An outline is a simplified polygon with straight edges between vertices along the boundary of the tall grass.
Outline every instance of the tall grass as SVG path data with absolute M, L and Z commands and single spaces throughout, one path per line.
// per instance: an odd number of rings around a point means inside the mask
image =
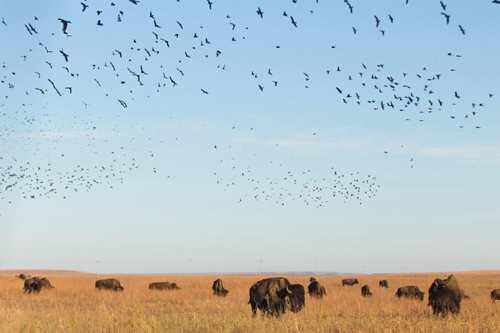
M 12 276 L 0 276 L 0 332 L 350 332 L 500 332 L 500 302 L 494 305 L 489 298 L 490 289 L 500 288 L 500 272 L 458 273 L 459 282 L 471 299 L 463 301 L 460 315 L 443 319 L 434 317 L 424 301 L 397 300 L 393 295 L 397 287 L 410 284 L 417 285 L 426 292 L 433 279 L 444 274 L 357 276 L 361 284 L 369 284 L 374 295 L 368 300 L 361 297 L 360 286 L 344 287 L 340 285 L 341 277 L 333 276 L 318 278 L 326 286 L 328 294 L 324 300 L 306 299 L 305 310 L 297 314 L 288 313 L 281 318 L 252 317 L 248 301 L 248 287 L 261 277 L 255 276 L 223 276 L 224 286 L 231 291 L 225 299 L 212 296 L 211 285 L 214 276 L 118 276 L 125 288 L 123 293 L 100 292 L 93 289 L 96 277 L 85 275 L 49 277 L 56 288 L 36 295 L 27 295 L 22 293 L 22 281 Z M 152 281 L 176 281 L 182 289 L 177 291 L 149 291 L 146 286 Z M 309 276 L 289 276 L 292 282 L 307 285 Z M 379 289 L 378 279 L 389 279 L 389 289 Z

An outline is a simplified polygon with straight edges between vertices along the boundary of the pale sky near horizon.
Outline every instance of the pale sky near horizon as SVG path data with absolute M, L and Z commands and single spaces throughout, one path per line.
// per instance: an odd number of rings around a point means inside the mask
M 82 14 L 80 1 L 51 0 L 42 2 L 22 1 L 4 3 L 0 9 L 0 41 L 9 47 L 0 51 L 0 97 L 0 168 L 28 163 L 35 166 L 51 164 L 54 170 L 68 171 L 78 165 L 90 168 L 136 160 L 141 167 L 129 172 L 112 189 L 101 185 L 63 197 L 24 199 L 18 191 L 0 191 L 0 269 L 28 268 L 81 270 L 90 272 L 163 273 L 288 271 L 383 272 L 451 271 L 500 268 L 500 139 L 498 37 L 500 6 L 488 1 L 445 0 L 452 18 L 447 27 L 438 0 L 412 1 L 405 7 L 404 0 L 350 1 L 355 8 L 352 16 L 343 0 L 253 1 L 216 0 L 210 12 L 206 1 L 143 0 L 136 6 L 125 0 L 88 1 L 89 8 Z M 252 186 L 240 180 L 230 187 L 216 183 L 217 175 L 231 180 L 235 172 L 249 167 L 258 179 L 311 170 L 308 177 L 326 178 L 332 166 L 346 173 L 375 176 L 380 188 L 376 197 L 359 203 L 333 199 L 323 207 L 305 206 L 299 199 L 283 205 L 253 198 Z M 429 83 L 444 102 L 442 110 L 428 114 L 425 102 L 416 112 L 374 111 L 371 104 L 342 103 L 335 87 L 354 92 L 357 86 L 345 75 L 362 71 L 362 63 L 372 71 L 384 63 L 384 72 L 399 78 L 404 71 L 411 86 L 420 85 L 415 73 L 442 73 L 442 79 Z M 126 64 L 133 38 L 139 48 L 154 47 L 162 52 L 146 61 L 144 52 Z M 109 62 L 121 64 L 113 49 L 125 52 L 120 74 L 126 85 L 114 79 Z M 171 42 L 171 48 L 154 41 L 151 11 L 163 28 L 154 30 Z M 191 48 L 194 32 L 212 41 L 208 50 Z M 169 82 L 157 93 L 156 79 L 166 73 L 180 83 L 174 89 Z M 145 67 L 145 86 L 139 86 L 126 68 L 139 71 L 139 63 Z M 73 92 L 58 96 L 47 81 L 49 77 L 61 87 L 72 85 Z M 63 35 L 58 17 L 70 20 L 70 38 Z M 471 103 L 485 103 L 476 116 L 464 119 L 472 110 Z M 31 22 L 39 32 L 31 37 L 23 25 Z M 363 101 L 380 98 L 373 89 L 365 92 Z M 385 37 L 375 27 L 374 14 L 381 18 Z M 68 79 L 64 67 L 80 74 L 79 79 Z M 283 11 L 297 19 L 298 28 L 293 27 Z M 68 64 L 57 51 L 62 49 L 71 55 Z M 124 10 L 122 23 L 115 22 L 118 9 Z M 461 95 L 459 105 L 453 106 L 455 90 Z M 128 107 L 124 110 L 116 100 L 125 99 Z M 259 6 L 264 12 L 263 20 L 255 13 Z M 466 29 L 465 37 L 459 32 L 458 23 Z M 48 55 L 39 42 L 55 52 Z M 42 86 L 47 89 L 43 95 L 34 89 Z M 234 32 L 229 22 L 237 23 Z

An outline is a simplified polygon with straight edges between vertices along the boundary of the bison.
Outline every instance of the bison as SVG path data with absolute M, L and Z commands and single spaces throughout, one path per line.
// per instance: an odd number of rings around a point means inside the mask
M 420 299 L 422 302 L 424 299 L 424 292 L 423 292 L 416 286 L 404 286 L 397 289 L 395 296 L 399 298 L 401 298 Z
M 221 279 L 217 279 L 213 282 L 212 286 L 212 290 L 214 295 L 223 297 L 227 296 L 228 292 L 229 292 L 228 290 L 224 288 L 223 283 Z
M 258 281 L 249 288 L 249 304 L 251 305 L 251 309 L 254 316 L 256 315 L 257 310 L 259 310 L 265 314 L 279 316 L 285 312 L 287 299 L 291 292 L 290 290 L 287 290 L 290 283 L 285 277 L 277 277 L 273 278 L 268 278 Z
M 23 288 L 25 293 L 38 293 L 41 291 L 42 287 L 40 283 L 37 279 L 33 278 L 29 278 L 24 280 L 24 288 Z
M 321 285 L 317 279 L 313 277 L 310 277 L 310 282 L 308 286 L 308 294 L 312 297 L 318 298 L 322 298 L 326 295 L 326 291 L 325 287 Z
M 95 283 L 95 288 L 99 290 L 110 290 L 116 292 L 123 291 L 124 289 L 119 280 L 112 278 L 108 279 L 97 280 Z
M 361 295 L 364 297 L 371 297 L 372 295 L 372 294 L 368 285 L 363 285 L 361 289 Z
M 432 307 L 433 314 L 445 316 L 449 314 L 458 314 L 460 311 L 460 304 L 464 294 L 463 290 L 460 289 L 457 279 L 451 274 L 446 280 L 439 279 L 435 279 L 429 289 L 428 305 Z
M 298 284 L 290 284 L 288 287 L 279 292 L 283 295 L 283 292 L 286 292 L 285 297 L 287 297 L 287 303 L 291 311 L 295 313 L 301 311 L 305 304 L 305 289 L 302 285 Z
M 500 300 L 500 289 L 496 289 L 491 291 L 490 295 L 492 302 L 496 302 L 494 301 Z
M 154 283 L 150 283 L 148 287 L 151 290 L 175 290 L 180 289 L 175 282 L 152 282 Z
M 353 286 L 357 284 L 359 284 L 359 282 L 357 278 L 349 278 L 347 279 L 343 279 L 342 282 L 342 286 Z
M 387 280 L 380 280 L 379 283 L 379 287 L 384 288 L 389 288 L 389 285 Z
M 32 278 L 26 278 L 24 281 L 24 292 L 27 293 L 38 293 L 43 289 L 50 289 L 54 288 L 48 279 L 44 277 L 34 277 Z
M 22 273 L 21 273 L 17 275 L 16 276 L 16 277 L 22 280 L 25 280 L 31 277 L 30 275 Z

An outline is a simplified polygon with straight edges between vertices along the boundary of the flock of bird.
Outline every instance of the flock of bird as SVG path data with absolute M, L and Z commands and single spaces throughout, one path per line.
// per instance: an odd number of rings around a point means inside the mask
M 346 203 L 351 201 L 359 203 L 360 205 L 376 196 L 380 187 L 375 176 L 369 175 L 364 176 L 357 172 L 345 173 L 334 167 L 330 167 L 326 176 L 317 176 L 311 169 L 297 170 L 290 170 L 284 169 L 281 163 L 276 166 L 270 161 L 270 166 L 264 170 L 260 169 L 256 170 L 250 164 L 245 168 L 239 169 L 234 164 L 226 165 L 222 159 L 219 171 L 214 172 L 217 184 L 223 186 L 224 190 L 231 191 L 236 187 L 246 189 L 243 195 L 238 198 L 238 203 L 242 203 L 250 200 L 260 202 L 267 202 L 273 205 L 286 206 L 290 203 L 299 202 L 308 207 L 318 208 L 327 206 L 333 200 L 341 200 Z M 268 175 L 262 178 L 261 174 Z
M 146 7 L 146 1 L 132 0 L 99 1 L 83 0 L 72 4 L 78 7 L 79 17 L 33 17 L 22 24 L 10 21 L 8 16 L 1 17 L 0 32 L 23 29 L 30 48 L 17 50 L 21 63 L 10 64 L 0 58 L 0 116 L 4 121 L 0 128 L 0 144 L 7 144 L 19 137 L 19 131 L 35 132 L 42 127 L 48 131 L 54 130 L 54 122 L 49 112 L 41 112 L 51 108 L 47 103 L 55 98 L 77 101 L 85 111 L 96 103 L 91 98 L 108 100 L 123 111 L 143 102 L 136 97 L 138 90 L 150 97 L 154 94 L 166 97 L 187 80 L 197 81 L 189 63 L 201 61 L 221 72 L 231 70 L 226 56 L 228 43 L 219 36 L 210 36 L 203 25 L 191 26 L 174 17 L 175 13 L 156 13 Z M 444 92 L 439 83 L 457 70 L 454 66 L 463 56 L 455 52 L 447 52 L 451 65 L 447 68 L 433 69 L 426 65 L 416 72 L 411 70 L 400 72 L 393 71 L 390 64 L 376 63 L 360 63 L 358 68 L 348 68 L 339 64 L 331 68 L 326 66 L 323 73 L 311 73 L 306 70 L 297 70 L 297 77 L 302 77 L 296 84 L 308 89 L 314 88 L 316 81 L 327 82 L 340 103 L 379 112 L 404 112 L 406 121 L 424 122 L 430 114 L 444 111 L 459 128 L 481 128 L 479 117 L 494 97 L 494 92 L 489 92 L 472 100 L 466 99 L 459 88 Z M 380 187 L 375 176 L 363 176 L 356 172 L 343 172 L 335 168 L 329 169 L 329 176 L 316 176 L 310 169 L 296 170 L 290 166 L 279 168 L 272 176 L 249 165 L 243 167 L 221 163 L 219 170 L 213 172 L 217 184 L 229 189 L 244 182 L 247 193 L 239 198 L 240 203 L 247 198 L 271 202 L 283 206 L 289 201 L 297 200 L 308 206 L 321 207 L 338 198 L 344 201 L 356 200 L 361 203 L 376 196 Z M 115 184 L 123 183 L 128 173 L 140 167 L 140 160 L 125 152 L 129 148 L 121 146 L 122 155 L 103 163 L 88 165 L 80 163 L 64 167 L 58 167 L 59 159 L 37 165 L 17 157 L 13 150 L 0 157 L 0 200 L 12 202 L 12 193 L 17 192 L 22 198 L 29 199 L 59 195 L 65 198 L 71 193 L 91 190 L 99 184 L 113 189 Z M 63 42 L 76 40 L 87 32 L 79 29 L 79 20 L 92 21 L 98 34 L 109 26 L 136 24 L 128 18 L 131 10 L 142 12 L 149 21 L 149 34 L 129 39 L 126 46 L 112 40 L 106 42 L 105 47 L 109 48 L 107 57 L 98 62 L 84 63 L 85 59 L 74 54 L 75 44 Z M 290 29 L 301 29 L 301 15 L 313 15 L 316 9 L 311 9 L 305 14 L 291 8 L 280 11 L 268 11 L 264 5 L 256 6 L 253 23 L 281 18 L 289 21 Z M 281 86 L 279 76 L 272 67 L 248 73 L 258 96 Z M 252 26 L 239 23 L 231 14 L 224 13 L 221 17 L 226 27 L 225 32 L 233 48 L 247 39 Z M 399 20 L 393 13 L 373 14 L 373 26 L 384 38 Z M 436 10 L 443 16 L 445 25 L 456 24 L 458 33 L 465 37 L 467 33 L 464 24 L 456 22 L 448 5 L 442 1 L 436 1 Z M 80 130 L 93 132 L 99 127 L 99 121 L 78 109 L 73 118 Z M 206 0 L 203 4 L 210 15 L 220 14 L 217 1 Z M 355 15 L 358 4 L 353 0 L 337 0 L 345 3 L 347 15 Z M 37 100 L 35 105 L 22 102 L 19 106 L 11 96 L 17 93 L 21 97 Z M 223 93 L 206 86 L 200 86 L 197 94 L 206 95 Z M 287 6 L 294 6 L 300 1 L 308 2 L 309 6 L 319 5 L 319 0 L 286 0 Z M 59 29 L 52 31 L 42 31 L 40 20 L 51 22 Z M 363 32 L 355 24 L 350 28 L 355 36 Z M 64 154 L 64 148 L 57 144 L 55 149 L 61 149 L 59 160 Z M 403 7 L 411 5 L 409 0 L 401 0 Z M 62 46 L 52 46 L 64 36 Z M 459 114 L 464 105 L 470 112 Z M 338 46 L 329 43 L 327 48 L 334 49 Z M 164 61 L 165 56 L 172 60 L 167 65 Z M 92 98 L 86 95 L 90 90 L 94 92 Z M 281 50 L 281 45 L 275 45 L 274 50 Z M 30 60 L 34 65 L 22 66 Z

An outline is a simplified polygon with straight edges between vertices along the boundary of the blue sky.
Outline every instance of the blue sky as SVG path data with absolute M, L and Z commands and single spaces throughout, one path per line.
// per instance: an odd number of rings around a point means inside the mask
M 107 1 L 89 1 L 90 8 L 83 14 L 79 2 L 50 1 L 42 2 L 8 2 L 0 11 L 8 26 L 0 25 L 0 38 L 6 47 L 0 55 L 2 82 L 0 89 L 2 167 L 13 164 L 52 165 L 55 170 L 71 170 L 76 165 L 91 167 L 137 161 L 140 167 L 123 175 L 123 183 L 115 181 L 113 190 L 104 185 L 62 197 L 23 199 L 18 192 L 6 192 L 0 202 L 0 268 L 62 268 L 101 272 L 153 273 L 158 272 L 313 271 L 368 272 L 436 271 L 498 268 L 500 246 L 496 238 L 500 230 L 499 185 L 500 152 L 498 87 L 500 46 L 496 37 L 500 7 L 489 2 L 447 1 L 452 23 L 446 26 L 438 1 L 412 2 L 406 7 L 403 1 L 352 1 L 355 13 L 351 15 L 343 1 L 310 0 L 288 1 L 217 1 L 210 12 L 205 1 L 143 1 L 137 6 L 121 0 L 112 8 Z M 345 173 L 358 172 L 360 176 L 375 175 L 380 188 L 376 197 L 362 203 L 333 199 L 324 207 L 305 206 L 300 200 L 287 201 L 285 206 L 253 198 L 252 186 L 240 179 L 230 188 L 216 183 L 217 175 L 231 181 L 240 170 L 251 168 L 256 179 L 278 178 L 288 171 L 312 170 L 309 177 L 326 178 L 332 165 Z M 375 72 L 377 64 L 384 64 L 384 72 L 398 77 L 408 72 L 407 84 L 422 87 L 415 73 L 442 73 L 442 79 L 430 83 L 446 106 L 428 115 L 424 106 L 406 112 L 373 110 L 370 105 L 343 104 L 335 87 L 354 93 L 360 86 L 346 76 L 361 71 L 362 63 Z M 170 48 L 154 43 L 151 10 L 163 28 L 155 30 L 172 43 Z M 154 46 L 161 53 L 146 61 L 144 52 L 129 51 L 133 38 L 141 48 Z M 138 72 L 141 64 L 148 73 L 140 87 L 126 71 L 127 66 Z M 48 77 L 61 87 L 71 84 L 74 93 L 57 96 L 47 82 Z M 155 84 L 162 81 L 162 72 L 180 82 L 174 89 L 169 83 L 157 93 Z M 70 54 L 69 70 L 80 74 L 77 79 L 68 78 L 59 48 Z M 194 32 L 211 40 L 211 45 L 192 50 Z M 486 103 L 474 118 L 462 118 L 471 111 L 471 103 Z M 69 38 L 61 33 L 60 17 L 71 20 Z M 120 84 L 109 67 L 112 60 L 126 84 Z M 379 98 L 378 94 L 368 87 L 362 93 L 365 100 Z M 373 14 L 381 17 L 385 37 L 376 29 Z M 23 24 L 33 23 L 39 33 L 30 37 Z M 282 12 L 296 17 L 299 27 L 295 29 Z M 118 9 L 124 10 L 122 23 L 115 22 Z M 112 54 L 115 49 L 123 50 L 125 60 Z M 453 106 L 455 90 L 462 95 L 458 104 Z M 262 20 L 254 13 L 259 6 L 265 12 Z M 48 54 L 38 45 L 40 41 L 55 53 Z M 468 35 L 462 37 L 457 24 L 463 24 Z M 116 99 L 125 99 L 129 108 L 123 109 Z M 42 95 L 35 90 L 38 86 L 48 90 Z M 98 19 L 94 11 L 104 10 Z M 237 23 L 234 32 L 228 22 Z M 448 51 L 463 57 L 449 57 Z M 105 26 L 95 26 L 99 18 Z

